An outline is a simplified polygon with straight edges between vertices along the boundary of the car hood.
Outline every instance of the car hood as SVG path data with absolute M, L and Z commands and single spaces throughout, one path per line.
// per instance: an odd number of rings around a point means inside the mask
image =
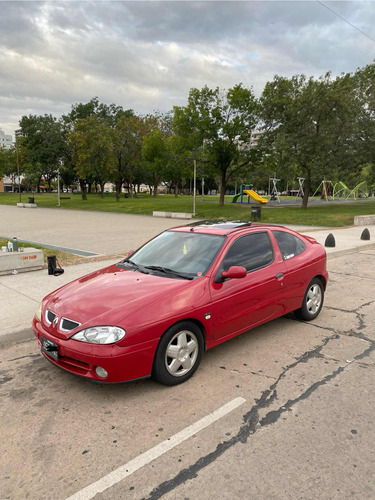
M 47 296 L 43 305 L 54 313 L 60 318 L 65 318 L 80 323 L 78 327 L 68 332 L 60 330 L 60 320 L 55 327 L 46 325 L 51 333 L 61 338 L 68 338 L 78 331 L 86 327 L 102 325 L 115 325 L 120 326 L 123 320 L 143 307 L 147 307 L 156 300 L 176 293 L 191 286 L 195 281 L 168 278 L 126 270 L 113 265 L 90 274 L 71 282 Z

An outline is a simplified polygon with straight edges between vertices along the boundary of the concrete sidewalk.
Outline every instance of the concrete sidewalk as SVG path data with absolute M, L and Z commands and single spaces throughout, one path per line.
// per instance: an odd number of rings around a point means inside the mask
M 0 230 L 1 235 L 18 237 L 24 239 L 68 247 L 108 255 L 118 254 L 123 256 L 129 249 L 134 249 L 161 231 L 179 224 L 179 221 L 168 219 L 155 219 L 151 217 L 92 212 L 58 211 L 50 209 L 40 209 L 30 210 L 33 214 L 27 213 L 27 209 L 4 206 L 0 206 L 1 223 Z M 79 277 L 120 260 L 120 259 L 121 258 L 104 260 L 65 267 L 65 273 L 57 277 L 48 275 L 47 270 L 22 273 L 15 275 L 0 276 L 0 302 L 1 306 L 0 323 L 0 346 L 32 337 L 31 324 L 32 318 L 42 298 L 51 291 Z M 308 226 L 289 226 L 303 234 L 310 235 L 323 245 L 328 234 L 332 233 L 336 241 L 336 248 L 326 248 L 328 259 L 366 249 L 375 247 L 375 226 L 369 226 L 371 240 L 365 241 L 360 239 L 364 227 L 330 228 L 320 228 Z M 79 244 L 77 233 L 82 235 Z M 3 217 L 12 217 L 8 221 Z

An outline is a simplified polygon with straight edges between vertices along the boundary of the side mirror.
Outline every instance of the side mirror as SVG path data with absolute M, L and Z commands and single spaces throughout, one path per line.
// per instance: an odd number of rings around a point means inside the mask
M 240 279 L 246 277 L 247 273 L 246 269 L 244 267 L 240 266 L 232 266 L 226 271 L 222 271 L 221 276 L 225 279 Z

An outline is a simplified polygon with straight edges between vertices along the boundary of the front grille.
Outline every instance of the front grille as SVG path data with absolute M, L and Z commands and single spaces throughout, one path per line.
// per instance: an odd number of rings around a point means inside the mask
M 81 323 L 62 317 L 60 323 L 60 330 L 65 331 L 69 331 L 73 330 L 79 326 L 80 326 Z
M 50 310 L 46 309 L 45 315 L 45 319 L 48 324 L 51 324 L 56 316 L 56 314 Z

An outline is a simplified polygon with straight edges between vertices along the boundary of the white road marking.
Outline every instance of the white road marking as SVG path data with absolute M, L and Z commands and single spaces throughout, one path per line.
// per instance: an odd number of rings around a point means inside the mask
M 149 463 L 172 449 L 195 434 L 202 430 L 226 415 L 243 404 L 246 400 L 242 396 L 234 399 L 188 427 L 177 433 L 170 438 L 162 442 L 120 467 L 95 482 L 69 497 L 67 500 L 90 500 L 97 494 L 102 492 L 111 487 Z

